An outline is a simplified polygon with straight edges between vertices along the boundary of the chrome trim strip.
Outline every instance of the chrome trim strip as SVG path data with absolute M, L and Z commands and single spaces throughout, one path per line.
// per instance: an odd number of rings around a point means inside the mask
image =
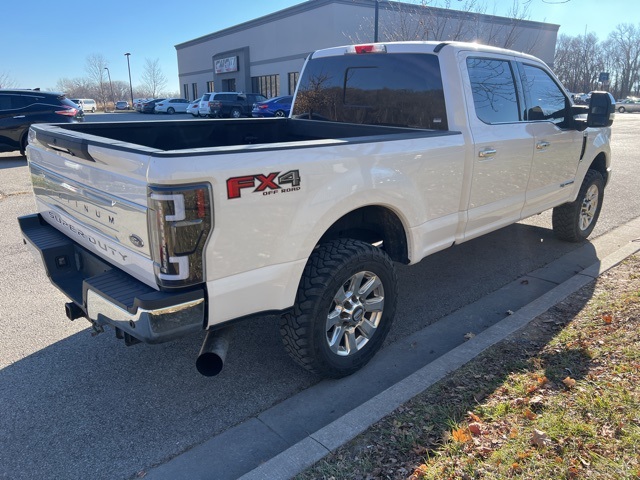
M 48 206 L 53 210 L 63 213 L 90 228 L 127 247 L 145 256 L 150 258 L 149 243 L 149 237 L 147 225 L 147 207 L 136 204 L 75 182 L 31 162 L 30 167 L 33 188 L 36 199 Z M 134 243 L 129 240 L 132 234 L 143 241 L 138 244 Z

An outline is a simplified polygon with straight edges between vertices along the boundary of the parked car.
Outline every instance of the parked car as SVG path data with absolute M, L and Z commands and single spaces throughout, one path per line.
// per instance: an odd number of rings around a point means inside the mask
M 19 150 L 24 155 L 28 140 L 29 127 L 35 123 L 53 123 L 78 122 L 84 120 L 84 114 L 77 104 L 66 98 L 64 94 L 60 93 L 29 90 L 10 90 L 0 89 L 0 151 L 6 151 Z
M 200 98 L 193 100 L 188 106 L 186 112 L 191 114 L 195 117 L 199 117 L 199 111 L 198 111 L 201 98 Z
M 616 109 L 619 113 L 632 112 L 640 112 L 640 100 L 636 99 L 629 98 L 624 100 L 616 102 Z
M 286 96 L 282 96 L 274 97 L 266 101 L 260 102 L 253 105 L 252 114 L 253 117 L 288 117 L 290 112 L 293 96 L 288 95 Z
M 199 105 L 199 114 L 202 116 L 208 116 L 213 118 L 220 117 L 224 117 L 239 118 L 243 116 L 251 117 L 251 113 L 253 108 L 253 104 L 267 100 L 264 95 L 253 93 L 227 92 L 211 92 L 203 95 Z
M 94 99 L 79 99 L 75 98 L 77 99 L 70 99 L 70 101 L 74 103 L 84 112 L 90 112 L 94 113 L 97 109 L 97 105 Z
M 159 102 L 160 102 L 165 99 L 153 99 L 146 102 L 142 103 L 141 109 L 141 113 L 155 113 L 155 105 Z
M 185 113 L 189 104 L 189 100 L 182 98 L 168 98 L 155 103 L 155 113 L 163 113 L 172 114 L 177 112 L 180 113 Z
M 137 111 L 140 112 L 142 107 L 142 104 L 148 101 L 153 100 L 152 98 L 135 98 L 137 99 L 133 99 L 133 104 L 132 108 Z
M 128 101 L 118 101 L 117 103 L 116 101 L 115 108 L 117 110 L 129 110 L 129 106 L 130 108 Z

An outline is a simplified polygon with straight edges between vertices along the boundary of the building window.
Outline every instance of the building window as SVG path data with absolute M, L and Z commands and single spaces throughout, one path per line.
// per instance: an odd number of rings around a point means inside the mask
M 299 72 L 291 72 L 289 73 L 288 74 L 288 93 L 289 95 L 293 95 L 295 93 L 295 89 L 299 78 Z
M 198 88 L 197 83 L 193 83 L 191 84 L 192 88 L 192 94 L 194 99 L 198 98 Z
M 208 81 L 207 84 L 207 93 L 216 91 L 215 90 L 214 85 L 214 81 Z
M 251 77 L 252 87 L 252 92 L 261 94 L 268 98 L 271 98 L 280 95 L 280 90 L 279 75 L 270 75 L 255 77 Z
M 184 98 L 189 98 L 188 84 L 183 84 L 183 92 Z

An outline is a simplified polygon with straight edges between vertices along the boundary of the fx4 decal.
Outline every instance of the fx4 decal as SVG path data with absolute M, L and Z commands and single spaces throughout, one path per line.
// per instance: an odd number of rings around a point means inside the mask
M 229 199 L 241 198 L 242 190 L 251 188 L 253 193 L 261 192 L 264 196 L 280 193 L 286 193 L 300 190 L 300 185 L 301 181 L 299 171 L 297 170 L 291 170 L 285 173 L 273 172 L 266 175 L 262 174 L 249 175 L 229 178 L 227 181 L 227 195 Z

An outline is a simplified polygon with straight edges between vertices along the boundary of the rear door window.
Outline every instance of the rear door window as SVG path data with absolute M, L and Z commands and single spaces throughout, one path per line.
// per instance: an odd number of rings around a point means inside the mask
M 519 103 L 514 74 L 510 62 L 506 60 L 469 57 L 467 61 L 467 68 L 471 86 L 476 114 L 479 119 L 488 124 L 520 122 Z
M 448 130 L 444 96 L 438 58 L 432 54 L 382 54 L 347 55 L 312 59 L 307 64 L 298 89 L 293 115 L 298 117 L 351 123 L 396 126 L 429 129 Z

